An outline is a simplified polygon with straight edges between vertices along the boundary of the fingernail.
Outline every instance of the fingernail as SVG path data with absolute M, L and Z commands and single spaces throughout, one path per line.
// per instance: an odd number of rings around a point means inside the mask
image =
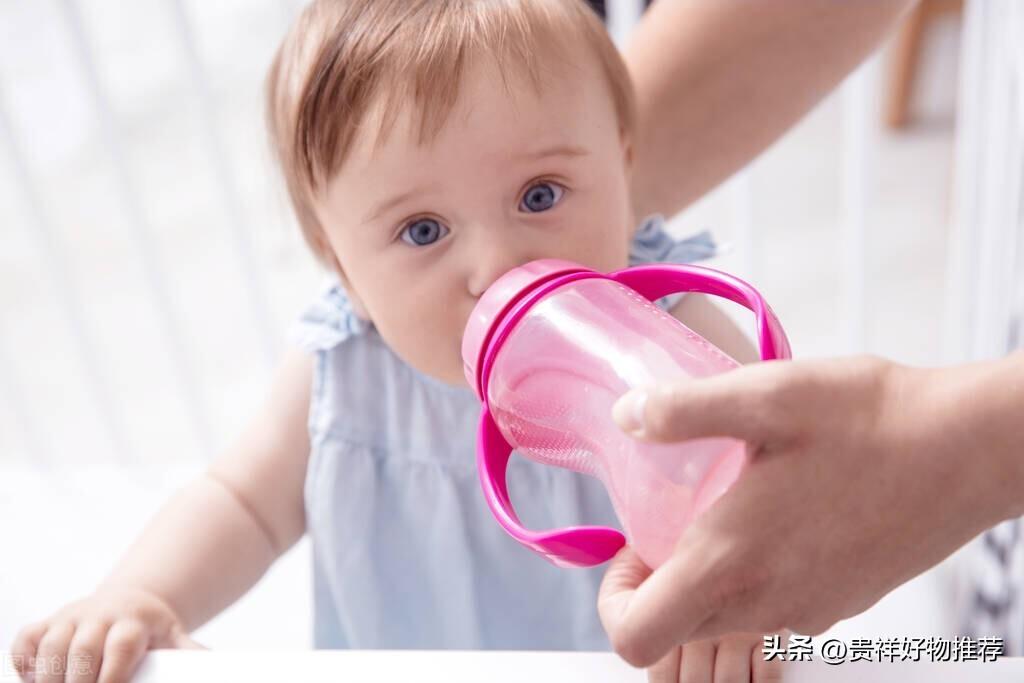
M 644 410 L 648 395 L 648 391 L 637 389 L 629 392 L 614 404 L 612 414 L 613 418 L 621 429 L 636 436 L 642 434 L 644 426 Z

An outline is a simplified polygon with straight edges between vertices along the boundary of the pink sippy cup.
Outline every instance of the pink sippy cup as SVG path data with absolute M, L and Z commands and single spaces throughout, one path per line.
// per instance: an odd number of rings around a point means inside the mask
M 587 526 L 539 531 L 526 530 L 513 510 L 506 484 L 507 463 L 514 448 L 533 460 L 598 477 L 603 483 L 632 546 L 648 566 L 657 567 L 667 559 L 684 529 L 735 481 L 746 463 L 745 443 L 729 438 L 707 438 L 672 444 L 645 443 L 622 432 L 611 419 L 612 404 L 629 389 L 675 378 L 699 378 L 735 368 L 738 363 L 651 302 L 674 292 L 712 293 L 746 306 L 756 314 L 762 360 L 790 358 L 789 342 L 769 306 L 752 286 L 726 273 L 698 266 L 661 264 L 638 266 L 603 275 L 571 262 L 548 259 L 530 262 L 503 275 L 481 296 L 466 326 L 462 346 L 465 376 L 483 403 L 478 435 L 478 471 L 486 502 L 500 524 L 513 537 L 559 566 L 591 566 L 610 560 L 625 543 L 624 534 L 612 528 Z

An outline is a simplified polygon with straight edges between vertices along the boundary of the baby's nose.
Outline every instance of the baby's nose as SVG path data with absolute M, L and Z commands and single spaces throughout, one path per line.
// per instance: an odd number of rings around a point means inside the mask
M 468 288 L 470 293 L 474 298 L 478 298 L 498 279 L 507 272 L 532 260 L 533 257 L 507 243 L 493 243 L 483 250 L 473 255 L 473 261 L 470 266 L 471 272 L 468 282 Z

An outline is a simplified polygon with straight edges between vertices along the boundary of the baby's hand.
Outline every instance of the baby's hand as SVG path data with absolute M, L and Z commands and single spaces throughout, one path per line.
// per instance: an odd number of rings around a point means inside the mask
M 696 641 L 674 649 L 656 664 L 648 669 L 648 680 L 652 683 L 776 683 L 782 680 L 781 663 L 778 659 L 765 663 L 763 653 L 764 637 L 758 634 L 744 633 L 733 633 L 716 640 Z
M 47 619 L 30 625 L 21 630 L 11 647 L 11 654 L 16 669 L 23 680 L 39 683 L 59 683 L 65 681 L 77 683 L 120 683 L 129 680 L 146 652 L 151 649 L 166 648 L 196 648 L 203 647 L 188 637 L 177 615 L 163 600 L 142 589 L 127 588 L 123 589 L 104 589 L 84 599 L 69 604 Z

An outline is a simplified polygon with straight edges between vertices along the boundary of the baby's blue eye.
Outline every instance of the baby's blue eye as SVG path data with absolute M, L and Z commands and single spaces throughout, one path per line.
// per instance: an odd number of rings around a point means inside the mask
M 413 246 L 427 246 L 437 241 L 448 234 L 448 229 L 432 219 L 425 219 L 419 219 L 408 225 L 401 233 L 401 238 L 407 243 Z
M 534 185 L 529 188 L 523 198 L 520 208 L 532 212 L 541 212 L 546 211 L 553 207 L 562 197 L 564 193 L 564 188 L 554 183 L 548 182 L 542 182 Z

